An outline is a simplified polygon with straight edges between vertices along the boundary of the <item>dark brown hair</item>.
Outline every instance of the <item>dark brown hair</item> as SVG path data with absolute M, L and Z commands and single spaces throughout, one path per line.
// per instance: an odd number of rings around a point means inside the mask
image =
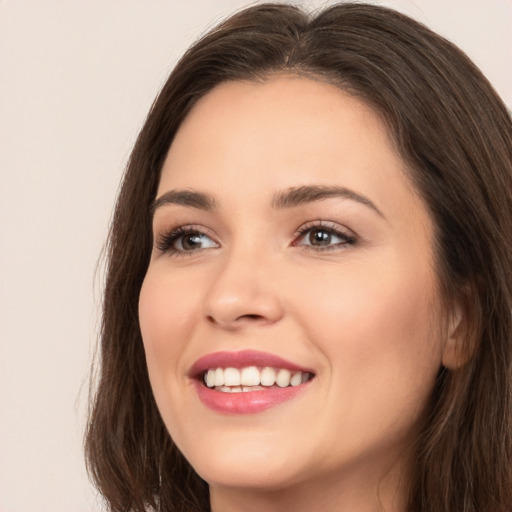
M 410 512 L 503 512 L 512 510 L 512 125 L 508 111 L 484 76 L 458 48 L 406 16 L 383 7 L 347 2 L 311 16 L 290 5 L 260 4 L 234 15 L 198 41 L 180 60 L 154 103 L 136 143 L 121 187 L 108 242 L 107 269 L 101 337 L 99 379 L 93 398 L 86 440 L 88 469 L 112 511 L 141 512 L 152 507 L 159 511 L 209 511 L 208 489 L 174 445 L 163 424 L 151 392 L 137 315 L 139 294 L 149 261 L 152 245 L 150 206 L 154 200 L 163 162 L 179 125 L 197 100 L 223 81 L 264 80 L 275 73 L 290 73 L 323 79 L 369 103 L 385 120 L 397 148 L 406 163 L 411 180 L 428 207 L 436 228 L 437 272 L 443 296 L 449 305 L 454 299 L 464 306 L 463 341 L 469 361 L 458 369 L 441 369 L 415 450 L 415 462 L 410 477 Z

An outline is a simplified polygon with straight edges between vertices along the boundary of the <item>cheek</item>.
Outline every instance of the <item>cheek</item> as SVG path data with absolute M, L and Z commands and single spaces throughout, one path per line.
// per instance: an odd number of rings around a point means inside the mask
M 150 267 L 143 283 L 139 299 L 139 319 L 150 379 L 155 397 L 160 406 L 167 401 L 169 392 L 174 388 L 173 381 L 182 378 L 186 370 L 180 367 L 181 356 L 185 350 L 194 328 L 197 324 L 198 296 L 195 288 L 176 281 L 176 277 L 160 271 L 158 268 Z
M 180 340 L 186 332 L 192 329 L 195 323 L 195 316 L 198 306 L 198 290 L 189 284 L 180 282 L 179 276 L 174 276 L 170 273 L 162 272 L 157 268 L 150 267 L 142 285 L 139 301 L 139 320 L 146 351 L 149 356 L 161 357 L 168 353 L 178 352 L 180 345 Z
M 187 438 L 187 422 L 183 420 L 187 406 L 183 387 L 184 377 L 188 369 L 183 362 L 198 322 L 200 306 L 199 289 L 196 282 L 186 273 L 169 272 L 163 263 L 158 262 L 150 267 L 143 283 L 139 299 L 139 319 L 152 391 L 162 418 L 174 441 L 181 445 L 183 440 Z
M 324 276 L 316 274 L 315 279 L 308 279 L 308 293 L 296 289 L 294 296 L 303 298 L 300 317 L 308 336 L 322 353 L 332 377 L 333 397 L 343 389 L 344 404 L 350 411 L 356 410 L 363 412 L 361 404 L 369 406 L 364 410 L 371 416 L 377 409 L 382 411 L 381 417 L 389 417 L 393 410 L 398 416 L 401 410 L 407 409 L 409 418 L 420 410 L 428 397 L 441 364 L 442 350 L 442 341 L 433 308 L 435 301 L 434 281 L 428 268 L 423 272 L 416 267 L 409 271 L 407 266 L 389 263 L 384 273 L 380 265 L 374 269 L 366 267 L 364 272 L 348 265 L 338 272 L 330 272 Z
M 348 338 L 361 348 L 370 345 L 375 348 L 387 342 L 410 345 L 415 339 L 421 344 L 422 333 L 429 336 L 434 322 L 435 284 L 430 272 L 415 268 L 408 269 L 398 264 L 392 264 L 373 266 L 355 263 L 342 266 L 338 269 L 328 268 L 322 272 L 310 273 L 289 286 L 295 288 L 293 296 L 302 303 L 303 317 L 309 319 L 310 326 L 330 333 L 326 339 L 338 340 Z

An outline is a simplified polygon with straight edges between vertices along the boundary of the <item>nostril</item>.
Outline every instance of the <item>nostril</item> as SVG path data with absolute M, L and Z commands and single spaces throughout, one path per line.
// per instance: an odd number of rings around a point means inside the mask
M 251 322 L 256 322 L 260 321 L 265 320 L 264 316 L 256 314 L 244 314 L 246 315 L 241 315 L 235 318 L 232 322 L 230 320 L 229 324 L 233 323 L 233 326 L 240 323 L 244 323 L 244 321 Z M 221 319 L 217 319 L 212 315 L 206 315 L 206 321 L 211 324 L 222 325 L 223 323 Z
M 256 320 L 263 318 L 262 316 L 255 314 L 247 314 L 239 317 L 239 319 L 243 319 Z

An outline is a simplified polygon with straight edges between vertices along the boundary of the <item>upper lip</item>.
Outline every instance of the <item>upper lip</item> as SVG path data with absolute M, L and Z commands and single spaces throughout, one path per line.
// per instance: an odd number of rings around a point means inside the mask
M 292 371 L 298 371 L 307 372 L 313 374 L 312 370 L 299 365 L 274 354 L 253 350 L 245 350 L 241 351 L 221 351 L 212 353 L 202 357 L 193 364 L 189 372 L 189 376 L 195 378 L 202 376 L 207 370 L 217 368 L 242 368 L 250 366 L 283 368 Z

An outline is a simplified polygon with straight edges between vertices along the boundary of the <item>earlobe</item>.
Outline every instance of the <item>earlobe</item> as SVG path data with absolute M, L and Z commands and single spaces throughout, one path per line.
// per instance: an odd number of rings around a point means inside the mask
M 468 326 L 468 316 L 462 305 L 457 304 L 452 311 L 448 325 L 447 336 L 444 347 L 442 362 L 443 366 L 450 370 L 455 370 L 460 368 L 466 364 L 471 358 L 474 351 L 473 344 L 470 338 Z

